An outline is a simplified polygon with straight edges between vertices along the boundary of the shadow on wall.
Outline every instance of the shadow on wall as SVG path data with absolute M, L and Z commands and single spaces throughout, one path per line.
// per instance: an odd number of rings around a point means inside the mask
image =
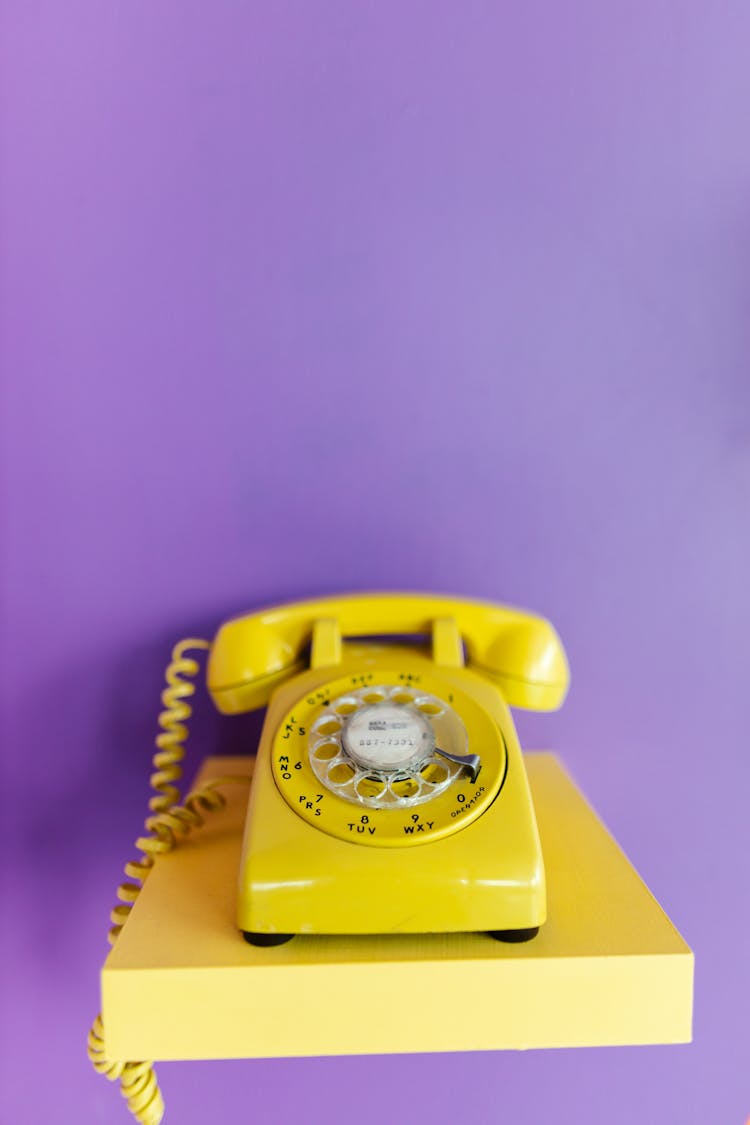
M 21 798 L 14 802 L 10 860 L 26 932 L 23 938 L 30 956 L 58 966 L 81 945 L 83 919 L 94 904 L 104 928 L 126 860 L 138 855 L 133 845 L 148 814 L 149 784 L 166 666 L 180 630 L 119 654 L 93 653 L 88 661 L 61 669 L 55 677 L 35 685 L 33 697 L 16 700 L 18 730 L 14 788 Z M 265 713 L 261 711 L 230 717 L 218 715 L 205 687 L 205 653 L 198 652 L 201 670 L 197 678 L 181 788 L 185 795 L 203 758 L 209 755 L 252 755 L 256 752 Z M 212 637 L 219 616 L 192 635 Z M 54 925 L 54 942 L 50 941 L 50 925 Z

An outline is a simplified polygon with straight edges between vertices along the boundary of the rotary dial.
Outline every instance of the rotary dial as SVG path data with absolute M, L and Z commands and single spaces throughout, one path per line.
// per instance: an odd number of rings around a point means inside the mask
M 468 769 L 475 781 L 479 766 L 478 757 L 465 754 L 467 743 L 466 729 L 455 711 L 439 698 L 401 685 L 374 685 L 339 697 L 326 706 L 312 726 L 309 741 L 309 761 L 316 776 L 327 789 L 345 800 L 371 808 L 393 808 L 413 806 L 430 800 L 447 789 L 455 778 Z

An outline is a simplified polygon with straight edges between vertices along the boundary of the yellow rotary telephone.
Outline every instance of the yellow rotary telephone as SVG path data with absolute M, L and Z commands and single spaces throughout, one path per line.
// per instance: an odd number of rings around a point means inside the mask
M 562 704 L 570 678 L 558 634 L 544 619 L 502 606 L 425 595 L 373 594 L 321 599 L 272 608 L 224 623 L 211 645 L 207 686 L 220 712 L 237 713 L 268 705 L 250 794 L 239 882 L 238 924 L 246 939 L 255 945 L 277 945 L 298 934 L 358 934 L 486 931 L 505 941 L 531 938 L 545 919 L 546 905 L 543 861 L 523 759 L 508 706 L 550 711 Z M 387 643 L 386 638 L 426 637 L 432 645 Z
M 213 643 L 188 638 L 176 645 L 167 673 L 145 833 L 135 842 L 140 856 L 124 866 L 128 880 L 120 885 L 108 940 L 114 945 L 154 863 L 225 802 L 222 787 L 249 781 L 247 775 L 216 778 L 180 798 L 179 780 L 198 662 L 187 653 L 209 648 L 208 688 L 219 710 L 231 714 L 269 706 L 251 784 L 239 882 L 238 925 L 248 942 L 262 946 L 279 945 L 297 934 L 365 934 L 485 931 L 504 941 L 533 938 L 546 913 L 544 867 L 524 763 L 508 706 L 552 711 L 562 703 L 569 681 L 567 662 L 555 630 L 541 618 L 502 606 L 425 595 L 372 594 L 321 599 L 272 608 L 224 623 Z M 159 1125 L 165 1109 L 152 1064 L 109 1059 L 101 1014 L 88 1032 L 88 1055 L 97 1072 L 119 1082 L 132 1114 L 143 1125 Z M 414 640 L 431 638 L 431 651 Z

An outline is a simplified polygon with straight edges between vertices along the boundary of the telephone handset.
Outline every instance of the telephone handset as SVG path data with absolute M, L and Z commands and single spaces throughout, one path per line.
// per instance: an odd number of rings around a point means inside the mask
M 542 618 L 503 606 L 427 595 L 371 594 L 321 599 L 274 607 L 224 623 L 211 646 L 207 677 L 209 690 L 220 712 L 237 713 L 268 705 L 249 801 L 239 885 L 238 923 L 247 940 L 256 945 L 278 945 L 296 934 L 418 933 L 482 930 L 512 941 L 532 936 L 545 918 L 546 902 L 542 856 L 522 756 L 508 706 L 552 711 L 562 703 L 570 680 L 564 650 L 552 626 Z M 430 637 L 432 645 L 385 643 L 390 638 Z
M 275 607 L 229 621 L 221 627 L 213 643 L 208 670 L 208 687 L 219 711 L 235 714 L 264 706 L 279 683 L 302 669 L 304 651 L 318 633 L 318 659 L 336 663 L 341 637 L 433 634 L 436 662 L 459 665 L 459 652 L 452 630 L 448 635 L 434 624 L 453 621 L 466 647 L 470 666 L 500 687 L 509 706 L 545 711 L 557 709 L 563 701 L 570 681 L 565 653 L 554 629 L 546 619 L 505 606 L 438 596 L 378 593 L 311 600 Z M 331 637 L 324 648 L 322 636 Z

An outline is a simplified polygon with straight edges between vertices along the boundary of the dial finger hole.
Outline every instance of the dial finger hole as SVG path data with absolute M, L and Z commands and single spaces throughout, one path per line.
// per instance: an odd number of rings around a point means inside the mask
M 342 723 L 337 717 L 326 717 L 317 723 L 315 727 L 316 732 L 325 735 L 332 735 L 338 733 L 342 728 Z
M 358 795 L 364 798 L 373 798 L 378 797 L 385 791 L 385 783 L 383 778 L 375 775 L 367 775 L 359 778 L 355 785 L 355 789 Z
M 338 715 L 345 716 L 357 710 L 359 703 L 355 698 L 347 698 L 337 701 L 334 705 L 334 709 Z
M 420 787 L 418 781 L 414 776 L 407 774 L 400 774 L 391 779 L 389 787 L 394 796 L 401 799 L 410 798 L 417 795 Z
M 420 775 L 424 781 L 431 785 L 439 785 L 446 781 L 449 775 L 447 769 L 441 764 L 433 760 L 426 763 L 420 770 Z
M 313 756 L 319 761 L 329 761 L 335 758 L 339 754 L 340 746 L 337 740 L 329 739 L 316 745 L 313 751 Z
M 368 692 L 362 696 L 364 702 L 370 705 L 375 705 L 384 701 L 386 697 L 383 691 L 375 689 Z
M 444 709 L 438 701 L 428 698 L 423 699 L 419 699 L 416 701 L 416 705 L 420 711 L 431 716 L 435 716 L 441 714 Z
M 336 785 L 346 785 L 354 776 L 355 771 L 347 762 L 341 762 L 329 768 L 327 776 L 329 780 Z
M 403 689 L 397 689 L 396 691 L 392 692 L 390 697 L 392 702 L 399 704 L 407 704 L 413 702 L 413 694 Z

